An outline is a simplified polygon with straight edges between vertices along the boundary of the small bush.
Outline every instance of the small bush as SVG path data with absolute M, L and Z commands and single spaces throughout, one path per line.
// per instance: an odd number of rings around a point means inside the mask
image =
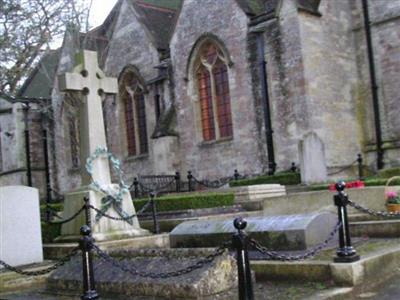
M 59 224 L 49 224 L 45 222 L 41 222 L 42 235 L 42 239 L 43 243 L 48 243 L 52 242 L 55 238 L 61 235 L 61 225 Z
M 387 178 L 370 178 L 372 179 L 367 179 L 364 181 L 366 186 L 382 186 L 386 185 L 386 184 L 388 180 Z M 400 185 L 400 178 L 398 178 L 393 180 L 392 180 L 390 184 L 391 186 L 396 185 Z
M 400 176 L 400 167 L 396 167 L 398 168 L 390 168 L 382 170 L 381 169 L 378 173 L 378 177 L 383 178 L 389 178 L 395 176 Z
M 300 184 L 301 180 L 300 175 L 299 173 L 287 172 L 283 173 L 278 173 L 274 175 L 269 176 L 267 175 L 248 179 L 244 179 L 230 182 L 230 186 L 234 187 L 237 186 L 244 186 L 262 184 L 272 184 L 293 185 Z
M 157 211 L 169 211 L 191 209 L 209 208 L 216 207 L 229 206 L 234 205 L 234 193 L 197 193 L 195 194 L 191 194 L 171 196 L 163 196 L 159 198 L 155 198 L 156 203 Z M 150 199 L 146 198 L 142 198 L 133 201 L 136 211 L 140 210 L 147 202 Z
M 42 239 L 43 243 L 50 243 L 57 237 L 61 235 L 61 225 L 59 224 L 49 224 L 45 222 L 42 221 L 41 224 L 42 235 Z M 53 211 L 61 212 L 63 210 L 64 204 L 62 203 L 56 203 L 52 204 L 49 204 L 49 205 Z M 42 218 L 47 215 L 46 214 L 46 205 L 40 205 L 40 210 Z

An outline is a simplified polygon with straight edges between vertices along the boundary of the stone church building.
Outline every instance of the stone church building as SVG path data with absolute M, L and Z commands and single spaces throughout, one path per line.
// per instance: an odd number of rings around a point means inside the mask
M 58 91 L 57 75 L 73 70 L 75 53 L 82 49 L 97 50 L 99 63 L 107 76 L 118 78 L 119 91 L 117 95 L 106 95 L 102 101 L 109 150 L 122 161 L 127 183 L 136 175 L 185 173 L 190 169 L 196 177 L 213 179 L 232 175 L 235 168 L 242 174 L 266 174 L 289 169 L 293 161 L 303 169 L 308 162 L 301 157 L 308 138 L 312 136 L 323 156 L 328 174 L 351 164 L 361 152 L 366 166 L 373 168 L 400 166 L 400 95 L 398 85 L 400 74 L 400 0 L 367 1 L 369 16 L 364 9 L 361 0 L 119 0 L 102 25 L 86 34 L 75 32 L 73 26 L 67 30 L 62 48 L 48 54 L 22 88 L 20 96 L 30 98 L 42 97 L 51 99 L 50 119 L 47 129 L 51 179 L 53 188 L 62 193 L 80 185 L 79 168 L 85 164 L 79 160 L 79 95 Z M 372 46 L 368 48 L 368 35 Z

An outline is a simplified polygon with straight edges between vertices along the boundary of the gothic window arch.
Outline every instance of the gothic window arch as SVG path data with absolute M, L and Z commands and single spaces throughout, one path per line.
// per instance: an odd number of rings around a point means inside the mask
M 122 107 L 125 133 L 126 149 L 128 156 L 135 156 L 149 153 L 148 152 L 148 143 L 145 106 L 145 88 L 143 82 L 135 70 L 129 68 L 124 70 L 120 77 L 119 84 L 119 90 Z
M 193 76 L 196 86 L 198 97 L 197 112 L 200 120 L 201 134 L 203 141 L 210 141 L 233 137 L 233 132 L 230 97 L 228 71 L 228 59 L 218 44 L 212 40 L 208 39 L 202 43 L 198 49 L 193 68 Z

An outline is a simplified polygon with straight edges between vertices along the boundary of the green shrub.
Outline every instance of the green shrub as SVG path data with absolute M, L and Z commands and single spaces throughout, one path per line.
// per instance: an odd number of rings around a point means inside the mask
M 163 196 L 159 198 L 155 198 L 156 203 L 157 211 L 169 211 L 191 209 L 210 208 L 215 207 L 230 206 L 234 204 L 234 193 L 197 193 L 195 194 L 190 194 L 171 196 Z M 133 200 L 136 211 L 140 210 L 147 202 L 150 199 L 146 198 Z
M 389 178 L 395 176 L 400 176 L 400 167 L 396 167 L 398 168 L 391 168 L 380 170 L 378 173 L 378 177 L 383 178 Z
M 42 239 L 43 243 L 48 243 L 52 242 L 55 238 L 61 235 L 61 225 L 59 224 L 49 224 L 45 222 L 41 222 L 42 235 Z
M 230 186 L 234 187 L 237 186 L 244 186 L 262 184 L 274 184 L 291 185 L 295 185 L 300 183 L 301 181 L 300 175 L 299 173 L 287 172 L 281 172 L 283 173 L 278 173 L 274 175 L 269 176 L 267 175 L 259 176 L 254 178 L 248 179 L 244 179 L 230 182 Z
M 366 186 L 382 186 L 386 185 L 386 184 L 388 180 L 387 178 L 370 178 L 372 179 L 367 179 L 364 181 Z M 391 186 L 396 185 L 400 185 L 400 178 L 398 178 L 393 180 L 392 180 L 390 184 Z
M 328 190 L 330 185 L 331 184 L 315 184 L 317 185 L 312 185 L 310 186 L 310 190 L 313 191 Z
M 57 237 L 61 235 L 61 225 L 59 224 L 49 224 L 45 222 L 41 222 L 42 238 L 43 243 L 50 243 Z M 63 203 L 53 203 L 48 205 L 54 210 L 58 212 L 62 212 L 64 205 Z M 41 215 L 42 217 L 46 216 L 46 205 L 44 204 L 40 206 Z
M 53 210 L 58 211 L 56 212 L 61 212 L 63 210 L 64 206 L 64 204 L 62 203 L 51 203 L 53 204 L 49 204 L 49 207 Z M 46 209 L 46 205 L 45 204 L 41 204 L 40 207 L 41 212 L 45 213 Z

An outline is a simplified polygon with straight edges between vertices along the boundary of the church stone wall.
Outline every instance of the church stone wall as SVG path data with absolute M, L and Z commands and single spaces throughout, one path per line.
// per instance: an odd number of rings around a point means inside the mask
M 351 7 L 347 1 L 321 1 L 319 9 L 322 16 L 315 15 L 308 12 L 299 11 L 299 19 L 302 51 L 304 66 L 304 82 L 307 98 L 307 106 L 309 121 L 309 127 L 317 133 L 325 145 L 325 152 L 328 168 L 349 166 L 356 158 L 361 149 L 361 128 L 358 124 L 356 99 L 357 85 L 353 37 L 351 33 L 352 25 Z
M 272 128 L 274 132 L 274 145 L 276 161 L 279 169 L 289 169 L 292 162 L 299 163 L 298 148 L 298 143 L 306 132 L 310 130 L 309 123 L 309 118 L 308 99 L 306 93 L 304 75 L 304 66 L 300 32 L 299 29 L 299 18 L 295 1 L 283 1 L 282 6 L 279 12 L 279 18 L 267 21 L 265 25 L 265 58 L 267 62 L 267 72 L 269 88 Z
M 382 131 L 385 167 L 400 165 L 400 117 L 400 96 L 398 83 L 400 76 L 400 0 L 394 0 L 392 1 L 368 1 L 371 26 L 371 32 L 380 106 L 380 114 Z M 364 141 L 364 150 L 367 152 L 371 166 L 375 165 L 374 160 L 376 159 L 375 144 L 375 136 L 374 117 L 372 107 L 372 99 L 370 85 L 370 80 L 363 15 L 361 1 L 351 1 L 353 10 L 353 31 L 356 47 L 359 87 L 359 101 L 363 108 L 360 114 L 363 127 Z
M 54 83 L 54 88 L 52 92 L 52 105 L 53 111 L 52 120 L 53 134 L 49 142 L 50 150 L 50 156 L 52 187 L 59 193 L 65 193 L 79 187 L 81 180 L 79 169 L 72 168 L 69 138 L 67 123 L 67 113 L 70 108 L 70 101 L 65 101 L 66 95 L 58 90 L 58 80 L 56 77 Z M 75 53 L 79 48 L 76 37 L 72 31 L 67 31 L 61 51 L 57 72 L 57 76 L 67 72 L 71 72 L 74 66 L 75 60 Z
M 233 0 L 205 1 L 184 1 L 182 9 L 170 44 L 176 90 L 177 123 L 180 140 L 182 171 L 192 170 L 195 176 L 213 178 L 232 175 L 235 168 L 244 173 L 260 172 L 263 167 L 261 163 L 261 154 L 257 145 L 259 138 L 256 122 L 256 114 L 251 84 L 250 68 L 248 58 L 249 54 L 247 46 L 247 29 L 248 18 Z M 210 32 L 223 42 L 234 64 L 228 69 L 233 127 L 233 139 L 206 143 L 201 141 L 201 135 L 196 128 L 194 105 L 197 95 L 193 80 L 186 72 L 187 65 L 192 48 L 199 37 Z
M 158 52 L 151 40 L 150 35 L 137 17 L 134 9 L 129 1 L 125 1 L 121 8 L 119 16 L 113 33 L 109 45 L 105 67 L 105 71 L 108 76 L 118 77 L 124 67 L 131 65 L 136 67 L 139 71 L 144 81 L 148 81 L 158 76 L 158 72 L 155 66 L 159 64 Z M 126 135 L 123 129 L 124 123 L 123 103 L 119 97 L 107 97 L 105 104 L 106 112 L 105 119 L 107 131 L 107 140 L 110 150 L 119 158 L 123 161 L 124 171 L 130 182 L 136 175 L 154 174 L 157 162 L 154 158 L 153 152 L 154 148 L 154 141 L 150 138 L 154 130 L 156 124 L 154 102 L 154 93 L 150 87 L 145 95 L 145 99 L 147 130 L 149 153 L 144 155 L 140 155 L 135 157 L 127 157 L 126 151 Z
M 25 168 L 26 164 L 24 130 L 24 123 L 21 104 L 12 104 L 0 98 L 0 108 L 1 112 L 0 117 L 1 158 L 2 158 L 0 169 L 0 173 Z M 0 176 L 0 186 L 11 185 L 27 185 L 26 172 L 22 172 Z

